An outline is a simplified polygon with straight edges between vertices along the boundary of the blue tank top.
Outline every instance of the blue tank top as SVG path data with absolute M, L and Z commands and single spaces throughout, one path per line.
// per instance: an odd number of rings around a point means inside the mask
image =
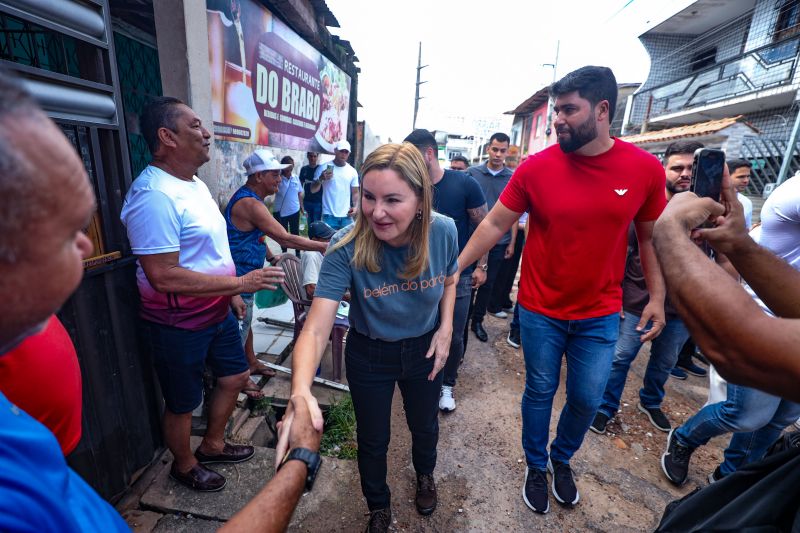
M 264 200 L 246 186 L 242 186 L 232 196 L 225 210 L 224 217 L 226 221 L 228 239 L 231 255 L 235 264 L 237 276 L 241 276 L 264 266 L 266 255 L 266 244 L 259 242 L 262 232 L 257 228 L 247 232 L 239 230 L 233 223 L 231 217 L 232 209 L 236 202 L 243 198 L 256 198 L 260 203 Z

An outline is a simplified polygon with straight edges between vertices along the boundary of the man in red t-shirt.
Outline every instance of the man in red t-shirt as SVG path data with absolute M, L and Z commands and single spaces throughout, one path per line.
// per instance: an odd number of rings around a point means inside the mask
M 549 512 L 546 468 L 551 474 L 554 497 L 562 504 L 573 505 L 580 499 L 568 461 L 580 446 L 599 405 L 609 374 L 618 334 L 621 288 L 626 256 L 628 225 L 635 222 L 650 300 L 636 329 L 641 330 L 652 320 L 651 330 L 643 333 L 643 342 L 656 337 L 664 326 L 664 285 L 651 240 L 653 224 L 665 205 L 665 176 L 659 161 L 645 151 L 610 136 L 610 120 L 615 111 L 617 86 L 613 73 L 606 67 L 587 66 L 570 73 L 551 87 L 558 144 L 530 156 L 516 172 L 486 219 L 482 222 L 459 257 L 458 265 L 469 265 L 489 249 L 516 222 L 524 211 L 529 211 L 529 233 L 524 248 L 519 295 L 521 335 L 526 367 L 526 385 L 522 400 L 523 442 L 527 464 L 523 493 L 524 502 L 537 513 Z M 547 452 L 552 403 L 559 381 L 563 355 L 567 358 L 567 402 L 561 414 L 555 439 Z
M 82 386 L 80 368 L 75 348 L 66 330 L 54 314 L 46 323 L 42 331 L 25 339 L 16 347 L 0 356 L 0 391 L 13 403 L 35 418 L 54 433 L 65 456 L 74 450 L 81 438 Z

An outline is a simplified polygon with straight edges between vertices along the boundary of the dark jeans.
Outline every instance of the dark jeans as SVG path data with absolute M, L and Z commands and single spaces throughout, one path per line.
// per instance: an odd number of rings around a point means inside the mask
M 519 332 L 520 331 L 519 302 L 517 301 L 514 306 L 513 315 L 512 320 L 510 326 L 510 330 Z
M 696 349 L 696 345 L 691 337 L 684 343 L 678 355 L 678 359 L 676 365 L 685 367 L 689 366 L 693 364 L 693 357 Z
M 358 462 L 362 490 L 370 511 L 389 507 L 391 494 L 386 482 L 387 470 L 387 452 L 390 439 L 391 408 L 395 385 L 400 387 L 407 423 L 412 436 L 412 461 L 417 474 L 432 474 L 436 465 L 438 436 L 438 401 L 442 379 L 441 371 L 433 381 L 426 379 L 433 367 L 433 358 L 425 359 L 435 329 L 420 337 L 391 342 L 370 339 L 351 328 L 348 334 L 345 352 L 346 371 L 354 406 L 357 426 Z
M 510 296 L 519 266 L 521 256 L 524 245 L 524 234 L 519 231 L 515 245 L 514 254 L 509 258 L 502 261 L 499 272 L 494 284 L 495 288 L 487 306 L 489 311 L 494 312 L 498 312 L 504 308 L 514 305 Z
M 307 219 L 307 223 L 310 224 L 314 222 L 322 220 L 322 203 L 304 202 L 304 209 L 306 213 Z
M 456 297 L 453 316 L 453 332 L 448 359 L 443 370 L 444 377 L 443 384 L 449 386 L 455 386 L 459 367 L 465 351 L 464 335 L 460 334 L 464 330 L 467 323 L 468 312 L 472 293 L 471 284 L 471 275 L 466 275 L 459 278 L 459 283 L 456 289 Z
M 279 213 L 275 213 L 274 215 L 277 221 L 290 233 L 294 235 L 299 235 L 299 225 L 300 211 L 282 218 Z M 287 250 L 287 247 L 281 246 L 281 250 L 284 254 Z M 295 250 L 296 257 L 300 257 L 300 250 Z
M 470 327 L 469 329 L 470 322 L 469 317 L 471 317 L 473 312 L 474 306 L 477 290 L 471 288 L 471 293 L 470 293 L 468 310 L 467 315 L 467 319 L 464 325 L 463 336 L 463 350 L 465 354 L 468 345 L 469 333 Z M 456 332 L 454 328 L 454 334 Z M 470 276 L 471 279 L 471 273 Z
M 495 288 L 495 282 L 500 271 L 504 258 L 504 252 L 507 244 L 497 244 L 490 250 L 488 258 L 488 266 L 486 282 L 478 288 L 472 313 L 472 322 L 482 322 L 486 313 L 491 296 Z

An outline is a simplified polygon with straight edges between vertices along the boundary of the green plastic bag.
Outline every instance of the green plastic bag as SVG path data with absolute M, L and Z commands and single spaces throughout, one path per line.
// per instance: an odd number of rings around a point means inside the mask
M 262 290 L 255 293 L 255 304 L 259 309 L 272 308 L 283 304 L 288 301 L 288 297 L 283 290 L 281 286 L 278 286 L 276 290 L 272 291 L 268 290 Z

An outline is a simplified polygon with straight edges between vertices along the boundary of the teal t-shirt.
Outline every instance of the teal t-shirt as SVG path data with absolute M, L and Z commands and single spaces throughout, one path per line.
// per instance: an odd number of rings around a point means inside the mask
M 351 241 L 346 246 L 327 253 L 324 258 L 314 296 L 339 302 L 348 288 L 352 295 L 349 316 L 350 325 L 358 332 L 372 338 L 391 342 L 420 336 L 432 330 L 437 324 L 439 313 L 439 304 L 443 294 L 445 279 L 456 272 L 459 249 L 455 224 L 451 218 L 433 212 L 429 235 L 429 265 L 420 276 L 408 280 L 401 277 L 409 247 L 396 248 L 384 245 L 380 271 L 372 273 L 365 269 L 356 269 L 352 264 L 355 243 Z M 331 246 L 337 242 L 354 227 L 349 226 L 337 232 L 331 241 Z

